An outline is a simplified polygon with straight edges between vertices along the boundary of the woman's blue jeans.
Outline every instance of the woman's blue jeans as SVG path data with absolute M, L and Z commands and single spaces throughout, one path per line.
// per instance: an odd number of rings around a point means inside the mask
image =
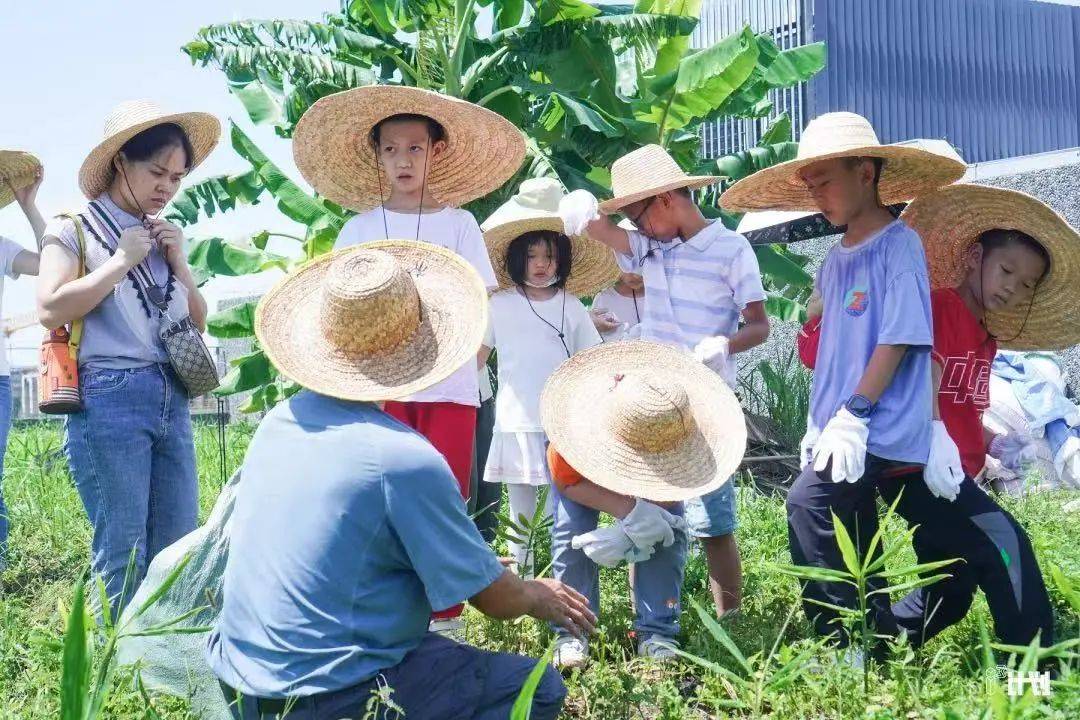
M 175 373 L 166 365 L 157 365 L 121 370 L 83 368 L 79 374 L 85 410 L 67 417 L 65 448 L 71 472 L 93 528 L 92 568 L 104 581 L 114 615 L 118 615 L 131 597 L 157 553 L 196 528 L 198 504 L 197 479 L 194 446 L 187 393 Z

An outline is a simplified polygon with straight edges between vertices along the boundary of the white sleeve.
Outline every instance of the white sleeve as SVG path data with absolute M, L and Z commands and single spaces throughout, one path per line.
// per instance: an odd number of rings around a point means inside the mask
M 459 240 L 457 252 L 471 264 L 489 289 L 498 288 L 498 282 L 494 272 L 481 229 L 472 214 L 462 210 L 460 214 L 460 222 L 458 234 Z
M 631 252 L 630 257 L 616 253 L 616 260 L 620 267 L 625 272 L 640 272 L 643 257 L 647 254 L 650 248 L 650 239 L 645 235 L 637 231 L 627 231 Z
M 730 276 L 728 280 L 732 288 L 734 300 L 740 309 L 745 309 L 749 303 L 765 300 L 767 296 L 764 290 L 759 266 L 756 255 L 751 247 L 744 237 L 740 236 L 741 246 L 731 268 Z
M 489 310 L 488 316 L 488 320 L 482 344 L 488 348 L 495 348 L 495 331 L 494 327 L 495 321 L 495 303 L 489 300 L 488 306 Z
M 16 242 L 0 235 L 0 270 L 3 274 L 13 278 L 18 278 L 17 274 L 13 272 L 13 262 L 17 255 L 26 249 Z
M 349 219 L 340 230 L 334 245 L 335 250 L 354 245 L 359 243 L 359 224 L 361 222 L 361 216 L 357 215 Z
M 602 339 L 595 327 L 589 314 L 579 299 L 574 296 L 570 295 L 567 303 L 573 326 L 571 341 L 571 352 L 576 353 L 601 343 Z

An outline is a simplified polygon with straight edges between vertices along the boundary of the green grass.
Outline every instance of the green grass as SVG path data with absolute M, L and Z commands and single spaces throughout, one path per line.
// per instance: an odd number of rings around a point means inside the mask
M 602 571 L 602 620 L 589 667 L 570 676 L 566 717 L 594 719 L 735 717 L 810 718 L 1080 718 L 1080 678 L 1075 670 L 1066 670 L 1050 698 L 1009 702 L 1002 683 L 987 677 L 980 632 L 991 623 L 981 596 L 967 618 L 916 655 L 908 652 L 873 672 L 868 693 L 863 693 L 863 675 L 840 662 L 832 651 L 816 648 L 797 602 L 797 583 L 777 568 L 790 561 L 782 499 L 745 490 L 739 493 L 740 543 L 745 565 L 744 612 L 718 630 L 710 627 L 711 608 L 703 559 L 693 550 L 687 569 L 682 640 L 685 651 L 715 664 L 711 670 L 689 662 L 665 668 L 635 660 L 626 569 Z M 55 425 L 18 427 L 12 434 L 5 463 L 4 492 L 12 517 L 10 560 L 0 597 L 0 718 L 59 718 L 64 634 L 76 583 L 86 568 L 90 531 L 61 454 L 61 434 Z M 1080 617 L 1050 574 L 1050 565 L 1080 587 L 1080 532 L 1077 514 L 1065 515 L 1060 506 L 1079 495 L 1062 493 L 1004 502 L 1031 534 L 1053 596 L 1060 640 L 1080 638 Z M 547 629 L 530 619 L 508 624 L 491 621 L 469 610 L 467 640 L 487 648 L 543 655 L 551 640 Z M 129 720 L 192 718 L 182 699 L 153 696 L 153 710 L 122 669 L 113 676 L 113 691 L 101 717 Z M 197 431 L 202 517 L 206 516 L 221 485 L 214 428 L 200 426 Z M 228 471 L 238 466 L 252 431 L 249 425 L 229 427 Z M 536 567 L 547 567 L 551 551 L 542 537 L 537 550 Z M 896 520 L 886 529 L 886 543 L 903 537 L 903 529 Z M 897 558 L 896 567 L 915 562 L 908 547 Z M 809 668 L 798 657 L 808 651 Z M 702 616 L 692 608 L 695 602 L 705 610 Z M 781 668 L 797 668 L 785 676 Z

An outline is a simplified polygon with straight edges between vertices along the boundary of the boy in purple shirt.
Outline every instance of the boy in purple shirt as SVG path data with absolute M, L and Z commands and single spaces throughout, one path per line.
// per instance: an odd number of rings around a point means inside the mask
M 880 145 L 869 121 L 850 113 L 830 113 L 814 120 L 806 129 L 796 160 L 769 168 L 734 185 L 720 200 L 727 210 L 819 210 L 834 225 L 847 227 L 842 241 L 831 249 L 820 269 L 817 286 L 824 302 L 824 321 L 812 391 L 808 436 L 814 459 L 797 478 L 788 495 L 789 543 L 793 560 L 797 565 L 842 569 L 844 565 L 834 535 L 833 516 L 844 524 L 858 549 L 867 549 L 878 527 L 876 502 L 879 482 L 895 469 L 926 462 L 931 443 L 930 353 L 932 340 L 928 274 L 920 237 L 891 214 L 887 206 L 960 178 L 965 168 L 962 162 L 913 148 Z M 803 586 L 804 610 L 820 634 L 837 633 L 840 644 L 848 642 L 836 611 L 826 605 L 856 608 L 854 587 L 840 582 L 807 582 Z M 869 619 L 877 632 L 895 635 L 899 631 L 886 594 L 870 595 Z

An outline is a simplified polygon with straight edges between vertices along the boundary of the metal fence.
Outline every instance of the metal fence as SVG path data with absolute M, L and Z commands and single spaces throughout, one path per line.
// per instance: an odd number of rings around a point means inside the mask
M 805 85 L 772 93 L 776 113 L 790 112 L 796 136 L 809 118 L 838 109 L 860 113 L 870 119 L 884 143 L 920 138 L 945 138 L 957 148 L 968 162 L 983 162 L 1080 146 L 1080 7 L 1030 0 L 705 0 L 693 39 L 695 47 L 705 47 L 750 25 L 755 32 L 771 34 L 783 49 L 823 40 L 829 52 L 825 70 Z M 710 158 L 756 145 L 767 120 L 723 119 L 701 128 L 703 154 Z
M 805 0 L 705 0 L 700 13 L 700 21 L 692 37 L 693 47 L 707 47 L 741 30 L 748 24 L 755 32 L 770 34 L 783 51 L 809 42 L 810 29 L 804 19 Z M 705 157 L 717 157 L 742 150 L 757 143 L 768 124 L 768 119 L 726 118 L 705 124 L 701 127 L 702 151 Z M 804 84 L 796 87 L 773 91 L 769 95 L 774 105 L 773 116 L 785 112 L 789 113 L 796 136 L 805 124 L 806 89 Z

